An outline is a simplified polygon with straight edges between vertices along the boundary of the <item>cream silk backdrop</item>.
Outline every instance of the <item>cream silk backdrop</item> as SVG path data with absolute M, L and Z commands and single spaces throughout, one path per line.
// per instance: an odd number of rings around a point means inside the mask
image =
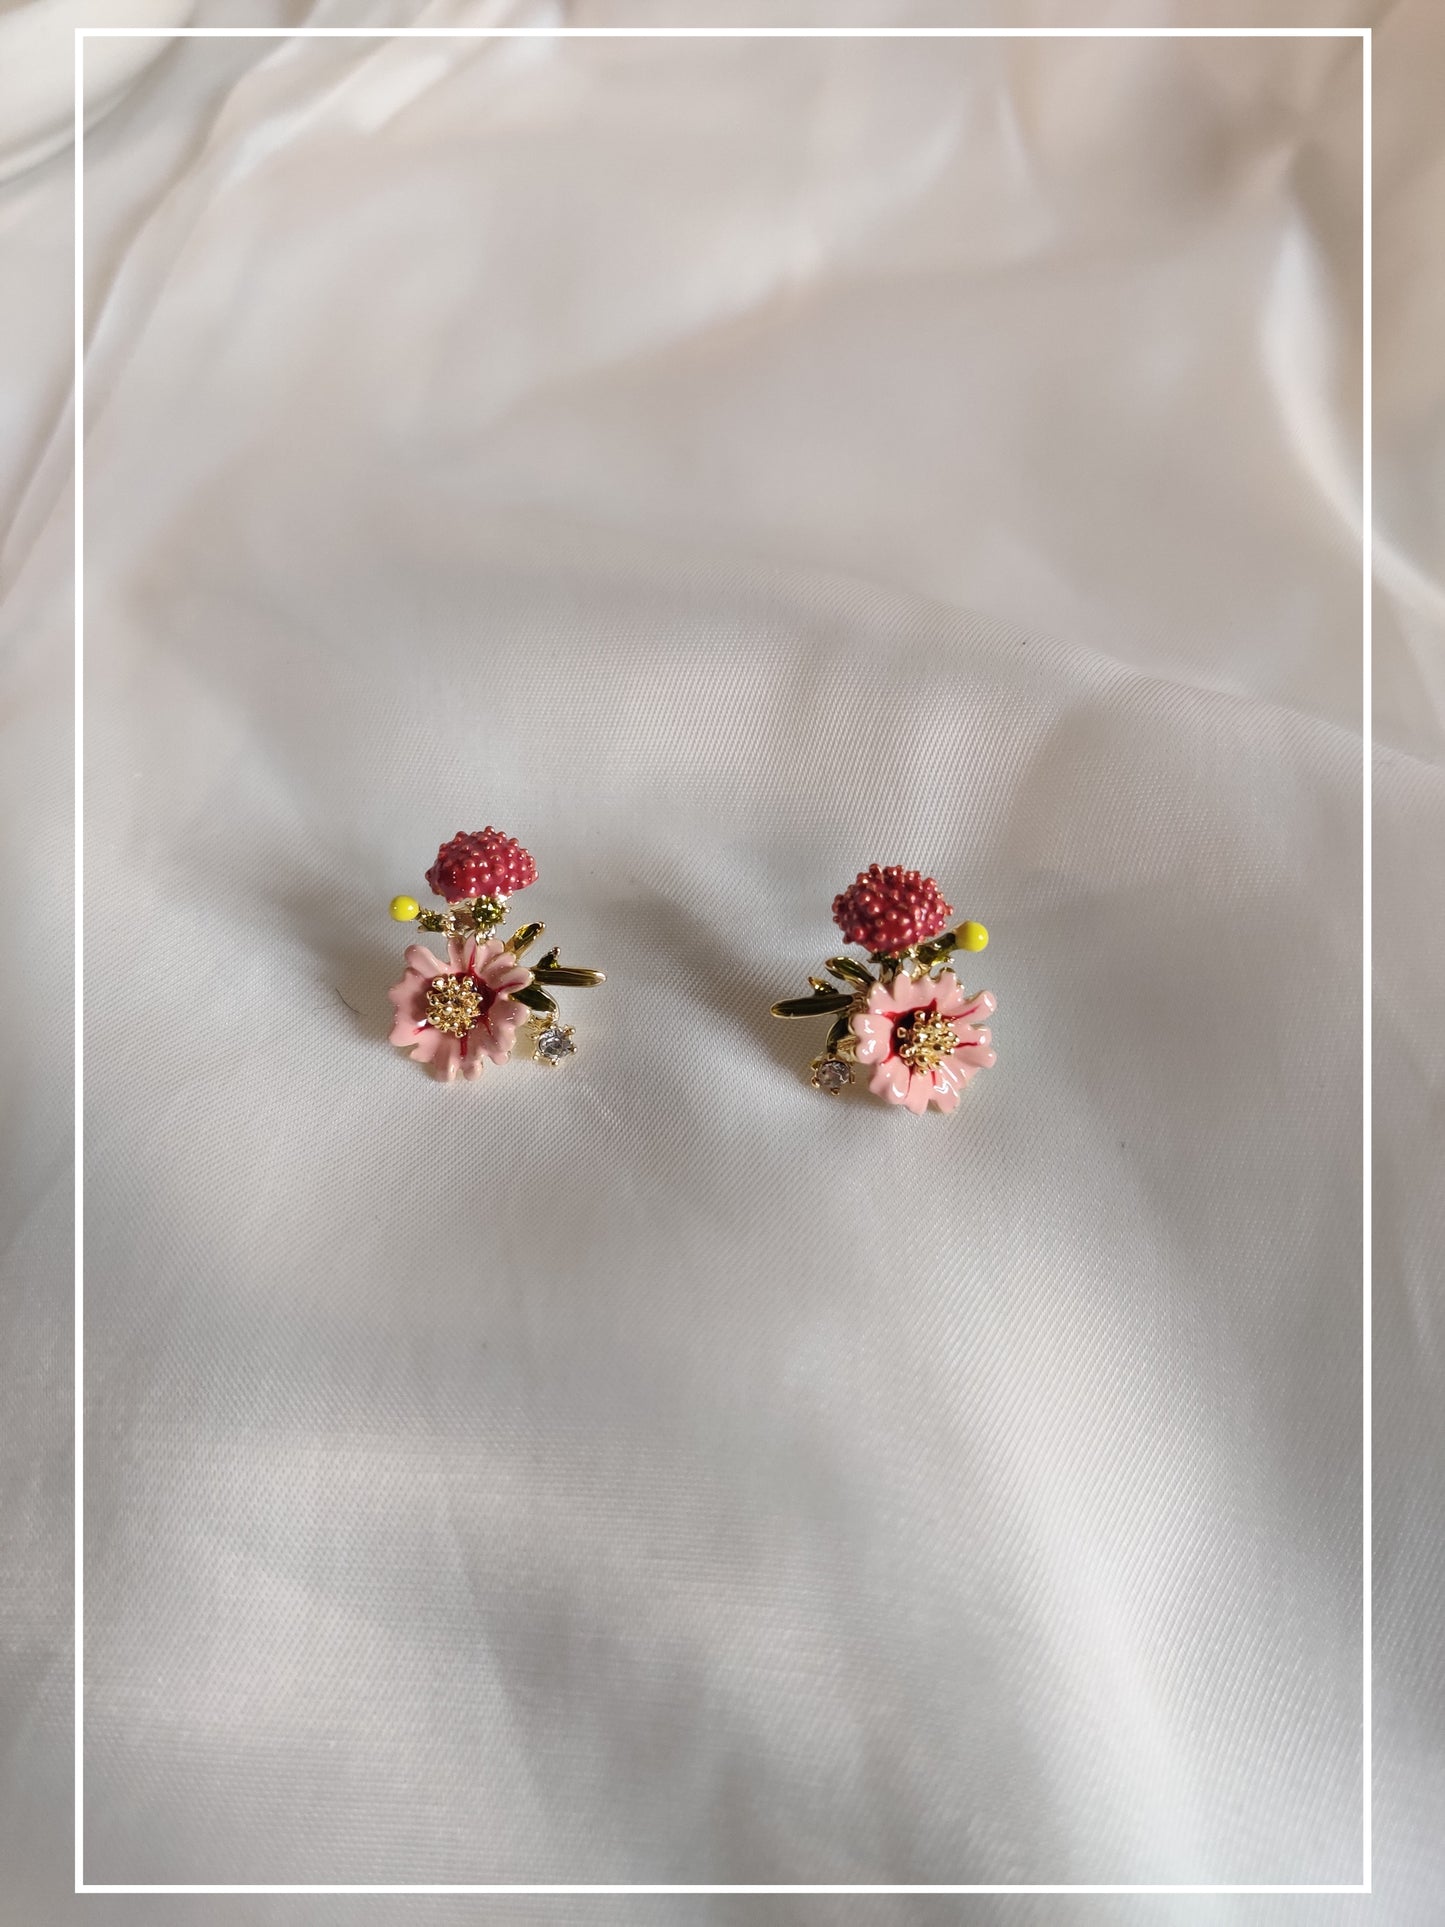
M 87 1875 L 93 1882 L 1354 1882 L 1361 1860 L 1360 62 L 1352 42 L 193 43 L 166 59 L 87 143 Z M 1425 4 L 1382 14 L 1377 38 L 1378 828 L 1376 1864 L 1374 1901 L 201 1901 L 166 1903 L 167 1918 L 309 1920 L 1440 1918 L 1440 269 L 1429 257 L 1442 157 L 1430 131 L 1439 14 Z M 14 1919 L 68 1918 L 69 175 L 64 158 L 0 191 L 7 843 L 4 1801 L 0 1827 Z M 766 1012 L 831 946 L 828 904 L 857 867 L 900 859 L 992 930 L 998 1063 L 951 1121 L 829 1101 L 804 1087 L 811 1042 Z M 385 1044 L 400 942 L 384 904 L 420 875 L 442 835 L 505 825 L 536 855 L 525 905 L 606 988 L 572 998 L 579 1058 L 555 1075 L 521 1065 L 438 1090 Z M 317 11 L 316 24 L 677 23 L 678 13 L 585 5 Z M 1203 9 L 1034 8 L 1019 23 L 1223 19 Z M 85 1918 L 155 1919 L 162 1902 L 87 1900 Z

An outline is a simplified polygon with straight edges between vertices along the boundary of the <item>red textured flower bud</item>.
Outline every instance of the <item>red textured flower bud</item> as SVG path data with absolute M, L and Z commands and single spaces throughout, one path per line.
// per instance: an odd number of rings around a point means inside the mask
M 874 952 L 895 953 L 932 938 L 948 927 L 953 913 L 934 880 L 898 866 L 881 867 L 875 864 L 866 869 L 833 903 L 833 918 L 847 940 Z
M 430 889 L 451 903 L 483 896 L 506 897 L 534 883 L 537 873 L 535 863 L 526 850 L 515 840 L 489 826 L 480 832 L 460 833 L 439 848 L 434 866 L 425 874 Z

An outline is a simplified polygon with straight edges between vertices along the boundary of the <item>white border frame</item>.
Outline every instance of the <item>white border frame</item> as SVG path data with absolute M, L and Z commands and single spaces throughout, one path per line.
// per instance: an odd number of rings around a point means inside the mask
M 76 960 L 74 1036 L 74 1891 L 77 1894 L 229 1895 L 634 1894 L 966 1895 L 966 1894 L 1350 1894 L 1372 1893 L 1373 1753 L 1372 1753 L 1372 29 L 1354 28 L 915 27 L 915 28 L 76 28 L 74 31 L 74 871 Z M 84 350 L 84 43 L 89 39 L 1358 39 L 1362 48 L 1362 1880 L 1357 1884 L 87 1884 L 84 1877 L 83 903 L 84 718 L 83 718 Z

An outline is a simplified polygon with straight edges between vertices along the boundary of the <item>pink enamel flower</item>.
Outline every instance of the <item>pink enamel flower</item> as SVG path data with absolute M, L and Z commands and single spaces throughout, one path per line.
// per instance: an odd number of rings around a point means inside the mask
M 933 1102 L 943 1113 L 952 1111 L 971 1076 L 996 1062 L 988 1028 L 976 1028 L 973 1019 L 990 1015 L 996 1007 L 995 995 L 984 990 L 968 998 L 952 971 L 914 981 L 905 973 L 871 987 L 865 1009 L 850 1020 L 856 1038 L 855 1057 L 860 1064 L 874 1066 L 869 1090 L 920 1115 Z
M 426 1065 L 437 1080 L 474 1079 L 480 1075 L 486 1059 L 501 1063 L 512 1053 L 518 1030 L 531 1014 L 511 993 L 531 983 L 532 975 L 499 941 L 454 937 L 449 939 L 449 961 L 444 963 L 419 944 L 405 950 L 406 974 L 388 993 L 397 1013 L 389 1041 Z

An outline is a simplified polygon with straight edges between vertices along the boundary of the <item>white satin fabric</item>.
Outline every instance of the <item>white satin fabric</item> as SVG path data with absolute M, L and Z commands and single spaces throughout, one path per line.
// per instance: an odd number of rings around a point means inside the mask
M 1355 1882 L 1362 1861 L 1360 49 L 1352 42 L 447 40 L 190 44 L 175 51 L 87 146 L 86 1877 L 95 1882 Z M 1382 19 L 1377 55 L 1376 1897 L 1371 1918 L 1438 1918 L 1441 784 L 1439 536 L 1420 483 L 1438 473 L 1440 270 L 1417 255 L 1441 166 L 1420 108 L 1441 22 L 1425 4 Z M 26 1920 L 63 1916 L 68 1688 L 63 1442 L 66 1432 L 67 249 L 62 165 L 3 190 L 4 243 L 30 291 L 5 309 L 11 1415 L 37 1443 L 14 1457 L 6 1529 L 29 1575 L 10 1640 L 4 1821 Z M 806 1061 L 822 1039 L 767 1008 L 838 947 L 828 903 L 870 861 L 913 864 L 994 934 L 967 974 L 998 995 L 997 1061 L 950 1120 L 809 1090 Z M 555 1073 L 518 1063 L 436 1088 L 384 1040 L 404 936 L 385 917 L 437 844 L 484 822 L 519 835 L 538 860 L 519 910 L 607 986 L 563 995 L 578 1058 Z M 997 1902 L 1001 1917 L 1295 1919 L 1288 1900 Z M 730 1920 L 741 1902 L 501 1903 L 509 1919 Z M 365 1903 L 168 1904 L 181 1918 L 361 1919 Z M 371 8 L 369 22 L 549 23 L 544 7 Z M 396 1918 L 476 1919 L 478 1902 L 386 1902 Z M 747 1918 L 856 1918 L 832 1903 L 765 1901 Z M 593 0 L 572 24 L 648 20 Z

